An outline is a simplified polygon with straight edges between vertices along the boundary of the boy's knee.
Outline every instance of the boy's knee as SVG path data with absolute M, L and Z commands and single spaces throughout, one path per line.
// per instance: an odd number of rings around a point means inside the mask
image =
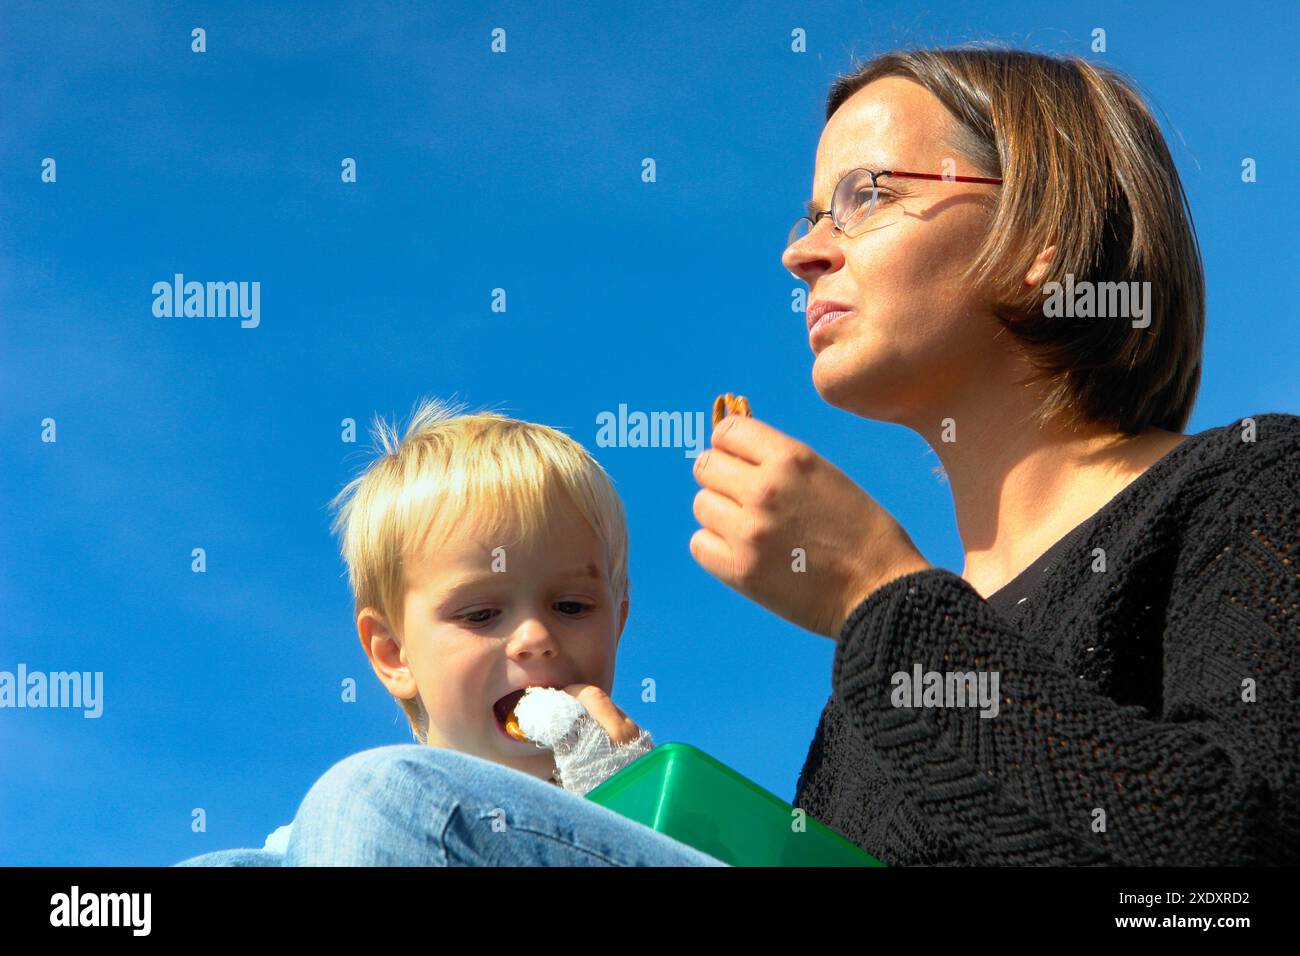
M 241 848 L 213 851 L 173 864 L 174 867 L 277 867 L 283 865 L 283 855 L 262 849 Z
M 336 763 L 312 786 L 298 810 L 286 850 L 287 865 L 446 865 L 441 862 L 441 832 L 456 805 L 455 768 L 446 766 L 453 755 L 439 749 L 413 743 L 374 748 L 353 754 Z
M 386 800 L 409 800 L 415 788 L 427 789 L 442 777 L 441 768 L 447 761 L 449 752 L 422 744 L 395 744 L 368 749 L 345 757 L 329 768 L 313 785 L 303 802 L 304 807 L 311 805 L 317 808 L 323 803 L 332 805 L 335 811 L 363 806 L 371 807 Z
M 424 752 L 436 749 L 413 743 L 382 746 L 357 752 L 339 760 L 322 775 L 321 779 L 342 777 L 361 782 L 382 780 L 395 772 L 403 772 L 422 758 Z

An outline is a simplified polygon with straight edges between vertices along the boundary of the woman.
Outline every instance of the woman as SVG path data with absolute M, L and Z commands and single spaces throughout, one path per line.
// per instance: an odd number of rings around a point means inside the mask
M 814 385 L 826 402 L 865 418 L 896 423 L 922 434 L 944 463 L 966 558 L 961 576 L 930 566 L 898 523 L 848 478 L 808 448 L 757 420 L 726 418 L 697 462 L 695 560 L 725 583 L 800 626 L 837 640 L 831 692 L 799 781 L 795 803 L 889 864 L 1228 864 L 1300 862 L 1300 800 L 1296 746 L 1297 605 L 1300 601 L 1300 418 L 1266 413 L 1193 436 L 1182 435 L 1200 380 L 1204 303 L 1201 259 L 1176 170 L 1153 117 L 1122 78 L 1086 62 L 1014 51 L 942 50 L 885 54 L 834 83 L 817 152 L 810 214 L 792 230 L 783 264 L 807 284 Z M 799 548 L 807 570 L 794 574 L 790 554 Z

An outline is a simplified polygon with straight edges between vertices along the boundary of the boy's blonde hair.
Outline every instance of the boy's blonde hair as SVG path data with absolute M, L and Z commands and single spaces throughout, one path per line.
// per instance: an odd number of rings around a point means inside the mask
M 332 526 L 338 535 L 354 598 L 354 616 L 367 606 L 377 610 L 402 642 L 402 618 L 408 583 L 404 572 L 410 559 L 457 536 L 478 532 L 490 536 L 516 532 L 516 540 L 534 535 L 544 524 L 547 510 L 567 496 L 605 547 L 608 574 L 616 604 L 629 594 L 627 528 L 622 504 L 606 472 L 579 443 L 551 427 L 509 418 L 494 412 L 463 413 L 465 407 L 426 397 L 417 403 L 404 435 L 399 441 L 396 428 L 376 414 L 373 432 L 377 457 L 330 502 L 339 509 Z M 417 741 L 426 743 L 427 716 L 418 696 L 399 700 Z

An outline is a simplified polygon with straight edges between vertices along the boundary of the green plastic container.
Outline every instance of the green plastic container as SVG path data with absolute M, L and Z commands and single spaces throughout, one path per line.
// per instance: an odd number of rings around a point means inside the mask
M 587 793 L 585 798 L 734 866 L 885 866 L 881 862 L 809 815 L 804 815 L 804 832 L 794 831 L 792 806 L 697 748 L 684 743 L 669 743 L 658 746 Z

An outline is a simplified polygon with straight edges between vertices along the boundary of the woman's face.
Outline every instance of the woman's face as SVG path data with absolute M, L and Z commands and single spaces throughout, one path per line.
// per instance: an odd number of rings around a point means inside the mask
M 993 341 L 1001 329 L 987 303 L 969 284 L 957 281 L 985 235 L 998 186 L 880 176 L 878 201 L 857 238 L 834 234 L 829 215 L 785 251 L 782 264 L 809 285 L 809 308 L 823 300 L 843 303 L 853 310 L 810 334 L 814 386 L 828 403 L 868 418 L 913 426 L 956 414 L 1008 360 L 1007 341 Z M 854 168 L 993 176 L 944 143 L 954 120 L 936 97 L 913 81 L 889 76 L 868 84 L 843 103 L 825 126 L 817 151 L 812 198 L 817 210 L 828 209 L 841 175 Z

